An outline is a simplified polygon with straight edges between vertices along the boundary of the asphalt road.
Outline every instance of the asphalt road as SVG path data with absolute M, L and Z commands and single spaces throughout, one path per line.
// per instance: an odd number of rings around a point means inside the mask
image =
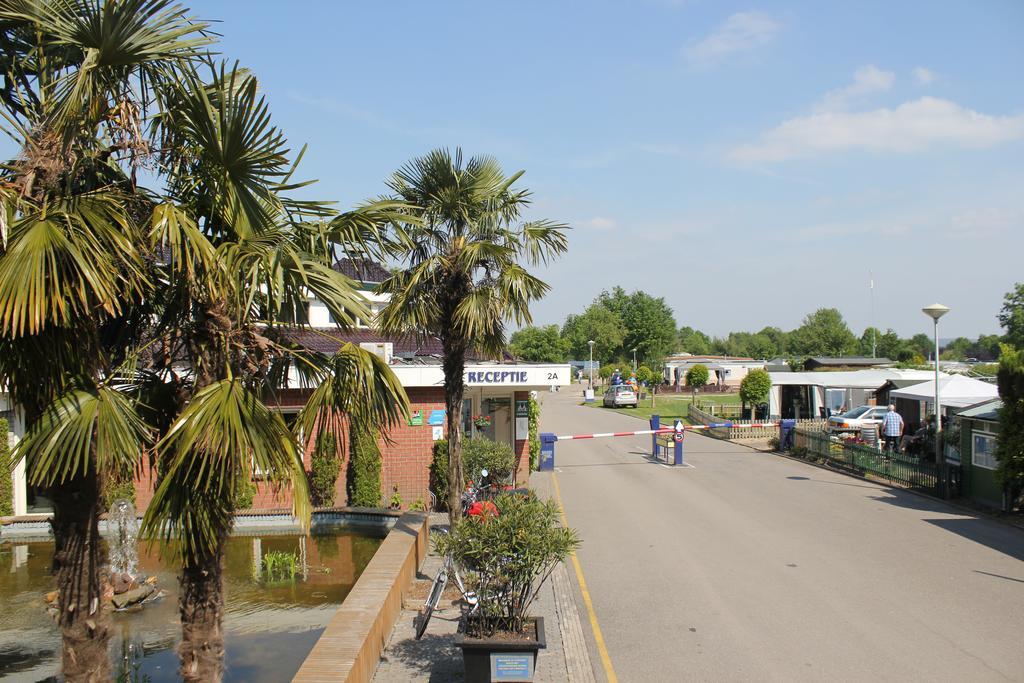
M 920 496 L 875 485 L 799 462 L 689 433 L 685 445 L 687 468 L 670 468 L 648 461 L 649 437 L 558 442 L 556 450 L 556 474 L 569 524 L 579 530 L 584 543 L 578 554 L 614 669 L 620 681 L 880 680 L 975 681 L 1024 681 L 1024 531 Z M 645 423 L 613 411 L 579 406 L 580 392 L 565 387 L 559 394 L 544 394 L 540 429 L 561 434 L 643 429 Z

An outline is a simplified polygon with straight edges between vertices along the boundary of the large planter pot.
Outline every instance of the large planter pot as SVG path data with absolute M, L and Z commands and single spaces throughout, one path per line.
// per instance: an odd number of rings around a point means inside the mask
M 463 653 L 466 683 L 517 682 L 533 681 L 538 651 L 547 647 L 542 617 L 528 619 L 530 624 L 535 628 L 537 638 L 513 641 L 497 638 L 475 638 L 467 637 L 462 629 L 456 634 L 455 645 L 461 649 Z

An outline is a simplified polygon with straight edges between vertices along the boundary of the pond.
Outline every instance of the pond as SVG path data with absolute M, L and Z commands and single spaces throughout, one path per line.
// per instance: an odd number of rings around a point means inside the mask
M 258 535 L 232 537 L 227 544 L 224 573 L 226 604 L 225 626 L 226 640 L 225 681 L 277 683 L 291 679 L 379 546 L 388 529 L 362 526 L 318 529 L 311 535 L 263 532 Z M 0 544 L 0 680 L 31 683 L 57 680 L 60 668 L 60 632 L 47 612 L 43 596 L 54 587 L 50 571 L 53 543 L 45 541 L 31 542 L 11 539 Z M 181 636 L 178 615 L 178 587 L 175 570 L 162 563 L 158 547 L 139 546 L 139 574 L 157 577 L 157 586 L 166 592 L 166 597 L 146 604 L 137 612 L 114 612 L 110 656 L 115 680 L 136 683 L 159 683 L 179 680 L 176 648 Z M 292 555 L 298 559 L 299 574 L 292 579 L 268 578 L 261 562 L 270 553 Z

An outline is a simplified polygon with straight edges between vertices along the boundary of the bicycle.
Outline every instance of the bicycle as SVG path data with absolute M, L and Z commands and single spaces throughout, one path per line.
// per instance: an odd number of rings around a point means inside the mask
M 414 623 L 416 631 L 416 640 L 420 640 L 425 632 L 433 613 L 440 601 L 450 577 L 454 578 L 456 584 L 464 600 L 469 606 L 469 615 L 475 611 L 479 603 L 477 596 L 473 591 L 468 591 L 455 563 L 450 554 L 446 554 L 441 567 L 435 577 L 423 609 L 414 619 Z M 432 530 L 448 535 L 448 530 L 438 527 L 432 527 Z
M 450 554 L 446 554 L 441 567 L 435 577 L 423 609 L 414 619 L 417 640 L 421 639 L 431 618 L 434 611 L 439 603 L 450 577 L 454 578 L 463 598 L 470 608 L 470 614 L 476 609 L 478 602 L 477 595 L 473 591 L 468 591 L 455 563 Z M 471 482 L 461 496 L 462 515 L 466 515 L 470 507 L 486 492 L 484 483 L 489 474 L 488 470 L 482 469 L 479 482 Z M 448 534 L 448 530 L 441 527 L 431 527 L 432 531 Z

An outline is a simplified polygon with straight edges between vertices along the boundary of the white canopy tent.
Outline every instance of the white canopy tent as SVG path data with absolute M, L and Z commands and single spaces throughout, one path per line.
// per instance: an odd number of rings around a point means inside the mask
M 861 405 L 889 380 L 901 379 L 927 381 L 929 377 L 934 377 L 933 372 L 922 370 L 871 369 L 867 370 L 843 371 L 768 372 L 773 384 L 769 395 L 770 413 L 773 417 L 783 415 L 783 388 L 795 387 L 807 394 L 808 404 L 803 408 L 809 412 L 802 413 L 800 417 L 819 416 L 827 408 L 832 407 L 828 395 L 835 393 L 835 403 L 843 404 L 850 408 Z
M 940 401 L 943 407 L 956 408 L 964 408 L 989 399 L 998 398 L 998 388 L 993 384 L 960 375 L 951 375 L 946 377 L 940 377 L 939 384 Z M 890 398 L 902 398 L 930 403 L 934 403 L 935 391 L 935 379 L 889 392 Z

